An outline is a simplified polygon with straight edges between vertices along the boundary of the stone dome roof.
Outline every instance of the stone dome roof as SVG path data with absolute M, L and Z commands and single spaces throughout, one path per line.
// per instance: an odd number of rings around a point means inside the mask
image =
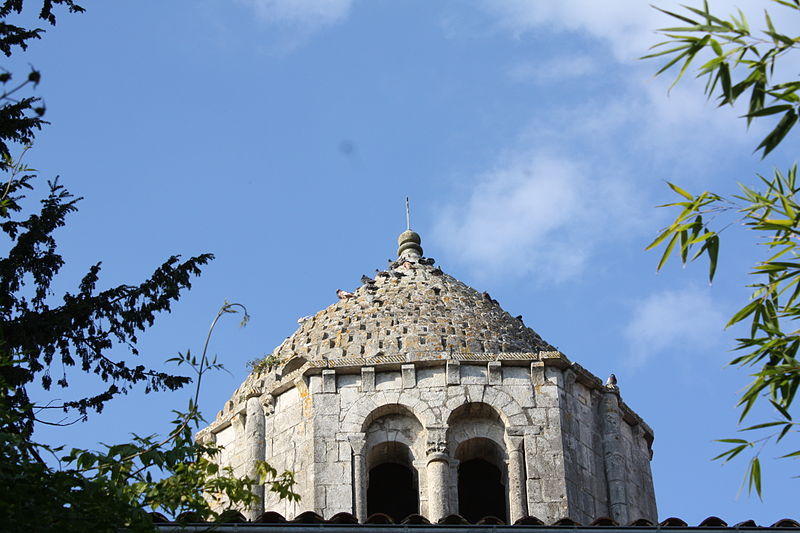
M 505 352 L 534 352 L 555 350 L 537 334 L 503 309 L 488 294 L 479 292 L 429 264 L 433 262 L 413 255 L 400 257 L 387 271 L 380 272 L 373 281 L 365 283 L 354 292 L 312 316 L 300 319 L 301 327 L 272 352 L 272 358 L 284 362 L 298 356 L 308 360 L 363 358 L 427 352 L 492 353 Z

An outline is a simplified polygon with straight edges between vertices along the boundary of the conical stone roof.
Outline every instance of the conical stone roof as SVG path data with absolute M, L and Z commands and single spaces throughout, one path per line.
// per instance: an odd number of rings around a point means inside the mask
M 326 360 L 346 358 L 366 358 L 425 352 L 452 352 L 481 353 L 550 351 L 554 349 L 535 332 L 505 311 L 486 293 L 481 293 L 416 257 L 401 257 L 389 270 L 380 272 L 373 281 L 364 284 L 347 297 L 310 317 L 301 320 L 301 326 L 272 353 L 273 359 L 283 362 L 298 356 L 311 360 Z

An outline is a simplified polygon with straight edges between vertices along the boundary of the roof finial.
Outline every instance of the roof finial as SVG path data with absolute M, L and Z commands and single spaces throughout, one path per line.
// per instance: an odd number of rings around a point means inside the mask
M 398 238 L 398 250 L 397 252 L 398 258 L 403 257 L 416 259 L 422 256 L 423 250 L 420 245 L 421 239 L 419 235 L 410 229 L 410 204 L 409 197 L 406 197 L 406 222 L 407 228 Z

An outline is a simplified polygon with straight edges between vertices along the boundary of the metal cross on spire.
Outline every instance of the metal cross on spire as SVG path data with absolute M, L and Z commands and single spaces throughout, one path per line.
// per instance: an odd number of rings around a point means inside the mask
M 411 230 L 410 223 L 410 204 L 409 197 L 406 197 L 406 214 L 407 230 Z

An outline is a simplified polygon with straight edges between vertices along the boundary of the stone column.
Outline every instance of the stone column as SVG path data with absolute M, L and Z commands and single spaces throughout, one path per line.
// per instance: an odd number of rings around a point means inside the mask
M 609 386 L 602 394 L 601 414 L 603 447 L 604 451 L 604 465 L 606 477 L 608 494 L 608 504 L 611 517 L 622 526 L 629 523 L 625 476 L 625 461 L 620 440 L 620 424 L 622 423 L 619 408 L 618 388 Z
M 265 419 L 261 401 L 256 395 L 247 399 L 246 408 L 245 431 L 245 475 L 252 479 L 258 479 L 257 463 L 264 460 L 265 454 Z M 247 509 L 245 513 L 248 519 L 253 520 L 264 512 L 264 484 L 256 484 L 251 491 L 258 497 L 258 501 Z
M 428 428 L 427 457 L 428 511 L 428 519 L 435 524 L 450 513 L 449 504 L 449 482 L 450 472 L 449 457 L 447 453 L 446 430 L 441 428 Z
M 367 517 L 366 482 L 367 480 L 365 448 L 365 434 L 350 435 L 348 439 L 353 453 L 353 477 L 352 482 L 354 489 L 354 513 L 357 519 L 363 523 Z
M 509 487 L 508 491 L 510 516 L 508 524 L 512 524 L 517 520 L 527 515 L 526 477 L 524 471 L 523 436 L 508 436 L 507 439 L 509 444 L 508 455 L 508 481 Z

